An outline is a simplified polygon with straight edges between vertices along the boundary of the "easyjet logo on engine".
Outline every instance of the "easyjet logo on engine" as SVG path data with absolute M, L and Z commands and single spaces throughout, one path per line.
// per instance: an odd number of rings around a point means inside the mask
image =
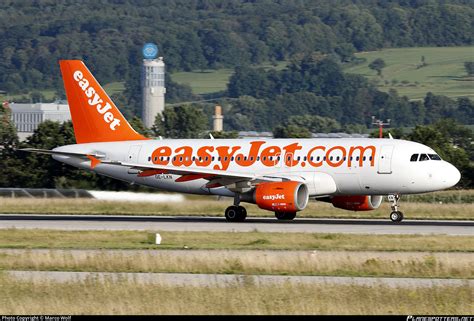
M 302 152 L 303 146 L 298 143 L 294 143 L 281 147 L 272 145 L 266 146 L 269 143 L 265 141 L 252 141 L 246 150 L 241 146 L 202 146 L 196 150 L 190 146 L 181 146 L 174 149 L 168 146 L 161 146 L 154 150 L 149 160 L 155 164 L 165 166 L 170 164 L 177 167 L 189 167 L 193 166 L 202 167 L 207 167 L 211 166 L 215 170 L 227 170 L 232 163 L 242 167 L 249 167 L 256 163 L 260 163 L 268 167 L 274 167 L 279 165 L 283 165 L 287 167 L 293 167 L 298 166 L 303 167 L 310 166 L 316 168 L 325 165 L 332 167 L 340 167 L 345 165 L 349 167 L 356 165 L 363 167 L 368 161 L 372 168 L 375 164 L 375 158 L 376 150 L 375 146 L 332 146 L 330 147 L 318 145 L 311 148 L 306 152 Z
M 95 107 L 98 113 L 103 116 L 104 122 L 108 124 L 111 130 L 116 130 L 116 126 L 120 126 L 120 119 L 117 119 L 111 111 L 112 107 L 108 101 L 104 105 L 104 101 L 97 92 L 93 86 L 90 86 L 89 82 L 83 75 L 81 71 L 78 70 L 74 72 L 73 77 L 88 99 L 87 101 L 90 106 Z
M 281 194 L 278 194 L 274 195 L 265 195 L 261 198 L 264 200 L 283 200 L 285 199 L 285 195 Z

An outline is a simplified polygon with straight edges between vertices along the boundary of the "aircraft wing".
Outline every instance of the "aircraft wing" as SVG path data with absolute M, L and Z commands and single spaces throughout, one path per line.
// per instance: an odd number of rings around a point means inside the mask
M 186 167 L 187 168 L 149 164 L 143 164 L 126 162 L 109 160 L 98 160 L 102 164 L 107 164 L 127 167 L 132 170 L 137 170 L 138 172 L 137 176 L 141 177 L 145 177 L 163 174 L 181 175 L 174 181 L 179 182 L 184 182 L 199 179 L 205 179 L 209 181 L 206 185 L 207 188 L 212 188 L 216 187 L 227 186 L 238 183 L 249 183 L 245 186 L 250 187 L 261 182 L 278 181 L 282 181 L 282 177 L 275 177 L 262 175 L 258 175 L 254 173 L 247 173 L 224 171 L 206 168 Z
M 125 162 L 105 159 L 106 156 L 101 154 L 87 153 L 68 152 L 30 148 L 26 148 L 19 151 L 40 153 L 43 154 L 64 156 L 86 158 L 91 161 L 91 168 L 93 169 L 100 164 L 106 164 L 126 167 L 130 170 L 137 170 L 137 177 L 145 177 L 163 174 L 181 175 L 174 181 L 179 182 L 184 182 L 199 179 L 208 179 L 207 188 L 213 188 L 238 184 L 247 187 L 252 187 L 257 184 L 262 182 L 281 181 L 286 179 L 283 177 L 277 177 L 262 175 L 258 175 L 255 173 L 247 173 L 224 171 L 206 168 L 186 167 L 186 168 L 170 166 L 166 166 L 153 164 L 144 164 Z

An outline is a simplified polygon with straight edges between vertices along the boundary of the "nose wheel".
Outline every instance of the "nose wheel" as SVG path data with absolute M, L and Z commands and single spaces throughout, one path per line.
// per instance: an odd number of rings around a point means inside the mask
M 227 221 L 230 222 L 242 222 L 246 219 L 247 215 L 247 212 L 245 208 L 241 206 L 233 205 L 227 208 L 225 212 L 225 216 Z
M 403 213 L 399 211 L 394 211 L 390 214 L 390 218 L 392 222 L 401 222 L 403 219 Z
M 402 221 L 404 217 L 402 212 L 397 209 L 399 209 L 399 205 L 398 202 L 400 198 L 400 195 L 396 194 L 390 194 L 389 196 L 388 194 L 388 199 L 390 202 L 392 211 L 390 215 L 390 218 L 392 222 L 397 222 L 397 223 Z

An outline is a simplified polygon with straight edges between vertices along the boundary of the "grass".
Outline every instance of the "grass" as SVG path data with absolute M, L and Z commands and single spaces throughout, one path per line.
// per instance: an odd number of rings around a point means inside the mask
M 438 95 L 445 95 L 451 97 L 459 97 L 461 96 L 474 97 L 474 79 L 467 77 L 464 67 L 464 61 L 473 61 L 474 53 L 474 47 L 428 47 L 398 48 L 386 49 L 378 51 L 358 53 L 355 55 L 360 58 L 366 58 L 366 63 L 345 68 L 345 72 L 360 74 L 378 82 L 380 90 L 387 91 L 392 88 L 397 90 L 401 95 L 405 95 L 412 99 L 423 99 L 427 92 L 432 92 Z M 371 62 L 377 58 L 381 58 L 385 61 L 386 65 L 382 72 L 383 78 L 377 76 L 376 72 L 367 67 Z M 425 57 L 426 66 L 419 68 L 422 56 Z M 388 80 L 388 84 L 384 83 Z
M 160 232 L 162 239 L 161 245 L 154 245 L 154 232 L 132 231 L 67 231 L 32 229 L 0 229 L 0 248 L 23 249 L 142 249 L 197 249 L 212 250 L 216 249 L 249 250 L 307 250 L 358 251 L 449 252 L 474 252 L 474 238 L 470 236 L 424 235 L 371 235 L 349 234 L 301 233 L 225 232 Z
M 177 72 L 172 74 L 171 77 L 174 81 L 180 84 L 184 84 L 190 86 L 194 94 L 204 94 L 222 91 L 226 90 L 229 79 L 233 73 L 233 69 L 229 69 L 225 69 L 211 70 L 197 71 L 187 72 Z
M 47 281 L 21 281 L 10 277 L 0 276 L 0 314 L 64 314 L 190 314 L 194 315 L 209 314 L 384 314 L 448 314 L 465 315 L 474 313 L 472 302 L 473 290 L 468 285 L 460 286 L 436 286 L 425 288 L 413 288 L 407 287 L 391 288 L 383 285 L 369 286 L 347 285 L 293 285 L 289 284 L 257 286 L 250 284 L 238 284 L 228 287 L 207 287 L 148 285 L 125 280 L 111 281 L 86 280 L 63 283 Z
M 52 101 L 53 99 L 56 95 L 56 91 L 53 89 L 47 89 L 43 90 L 34 90 L 28 93 L 18 94 L 9 94 L 6 96 L 6 100 L 7 99 L 14 102 L 20 100 L 25 100 L 29 101 L 29 95 L 33 92 L 37 92 L 41 93 L 44 97 L 46 101 Z
M 229 80 L 233 73 L 233 69 L 224 68 L 222 69 L 185 72 L 176 72 L 171 75 L 173 81 L 190 86 L 194 94 L 207 94 L 226 90 Z M 267 70 L 269 69 L 282 70 L 287 66 L 288 62 L 286 61 L 280 61 L 273 64 L 266 62 L 255 67 L 258 68 L 263 68 Z
M 313 275 L 367 277 L 411 277 L 434 278 L 474 278 L 474 256 L 470 253 L 441 253 L 419 252 L 404 253 L 394 252 L 363 252 L 329 251 L 286 252 L 276 251 L 146 251 L 81 251 L 55 250 L 44 251 L 0 251 L 0 269 L 9 270 L 96 272 L 143 272 L 225 274 L 272 275 Z
M 112 82 L 114 83 L 110 83 L 103 86 L 105 91 L 106 91 L 109 96 L 114 94 L 117 93 L 122 93 L 125 89 L 125 83 L 123 82 Z M 43 90 L 35 90 L 31 92 L 40 92 L 44 97 L 46 101 L 52 101 L 53 99 L 56 95 L 56 91 L 52 89 L 47 89 Z M 6 96 L 6 99 L 13 101 L 18 101 L 16 100 L 22 99 L 26 97 L 28 100 L 28 98 L 31 93 L 30 91 L 29 93 L 19 94 L 10 94 Z
M 171 216 L 175 215 L 200 216 L 223 216 L 224 211 L 232 202 L 231 198 L 218 201 L 213 197 L 189 197 L 185 203 L 144 203 L 108 201 L 102 201 L 91 199 L 52 199 L 0 198 L 0 213 L 31 214 L 67 214 L 106 215 L 146 215 Z M 405 202 L 402 197 L 401 208 L 407 219 L 431 219 L 464 220 L 474 219 L 474 203 L 450 203 L 457 200 L 459 196 L 440 196 L 427 196 L 425 200 L 435 201 L 436 203 Z M 391 211 L 389 204 L 385 201 L 379 209 L 365 212 L 357 212 L 338 209 L 328 203 L 311 201 L 304 211 L 298 212 L 297 217 L 302 218 L 369 218 L 387 219 Z M 244 203 L 249 216 L 274 217 L 273 212 L 260 209 L 257 205 Z M 469 198 L 472 202 L 472 192 L 470 191 L 467 196 L 462 196 L 465 200 Z M 445 204 L 441 199 L 447 200 Z M 418 196 L 409 196 L 414 198 Z
M 109 83 L 103 86 L 108 95 L 110 96 L 117 93 L 122 93 L 125 89 L 125 82 L 112 82 L 114 83 Z

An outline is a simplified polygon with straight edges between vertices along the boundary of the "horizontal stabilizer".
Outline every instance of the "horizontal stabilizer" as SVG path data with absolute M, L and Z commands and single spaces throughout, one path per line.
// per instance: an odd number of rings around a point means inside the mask
M 54 155 L 58 155 L 76 157 L 85 157 L 92 156 L 96 158 L 105 158 L 105 156 L 106 155 L 86 153 L 88 154 L 82 153 L 66 152 L 50 150 L 41 149 L 29 148 L 25 148 L 23 149 L 19 149 L 19 151 L 30 152 L 45 154 Z

